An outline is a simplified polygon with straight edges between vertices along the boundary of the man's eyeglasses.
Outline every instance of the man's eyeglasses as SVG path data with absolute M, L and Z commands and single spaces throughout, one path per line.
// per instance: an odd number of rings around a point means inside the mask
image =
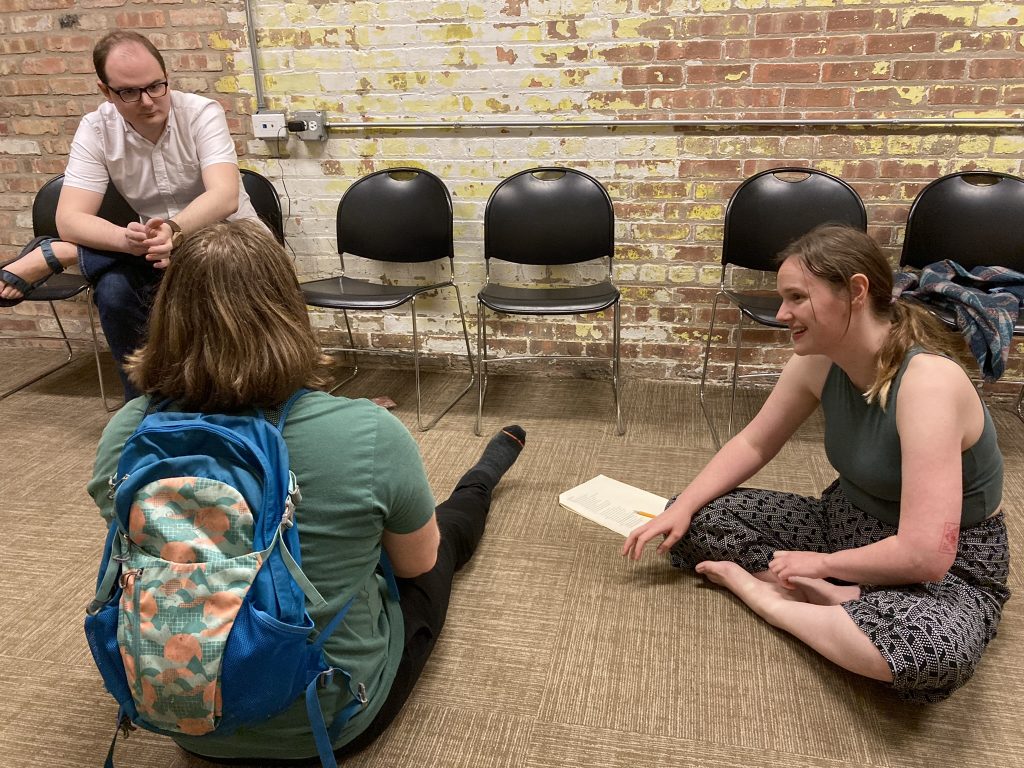
M 168 89 L 168 81 L 160 81 L 151 84 L 143 88 L 132 88 L 116 89 L 108 87 L 109 90 L 118 95 L 121 100 L 126 103 L 132 103 L 140 101 L 143 91 L 150 97 L 155 99 L 165 95 Z

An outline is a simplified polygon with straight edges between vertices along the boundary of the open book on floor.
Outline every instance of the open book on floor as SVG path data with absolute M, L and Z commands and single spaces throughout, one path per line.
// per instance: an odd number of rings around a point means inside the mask
M 662 512 L 668 500 L 655 494 L 602 475 L 599 475 L 559 495 L 559 504 L 563 507 L 624 536 Z

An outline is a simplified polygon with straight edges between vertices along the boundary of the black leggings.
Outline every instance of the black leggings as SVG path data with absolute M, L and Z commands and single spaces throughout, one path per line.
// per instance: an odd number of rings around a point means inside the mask
M 380 736 L 398 715 L 417 682 L 443 628 L 447 613 L 454 574 L 471 559 L 483 534 L 490 505 L 493 481 L 486 472 L 473 469 L 463 476 L 449 498 L 436 507 L 436 516 L 440 534 L 440 542 L 435 566 L 426 573 L 411 579 L 397 579 L 405 630 L 404 647 L 397 673 L 383 705 L 369 725 L 351 741 L 334 751 L 339 759 L 350 756 L 364 749 Z M 220 758 L 203 758 L 215 763 L 251 766 L 302 766 L 319 765 L 319 758 L 286 759 Z

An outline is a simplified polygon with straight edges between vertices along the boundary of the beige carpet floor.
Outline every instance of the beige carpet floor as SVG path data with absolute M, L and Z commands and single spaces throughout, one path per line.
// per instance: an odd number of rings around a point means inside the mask
M 442 497 L 501 425 L 518 422 L 528 431 L 528 447 L 497 491 L 489 527 L 476 557 L 458 578 L 445 633 L 405 711 L 384 736 L 347 766 L 503 768 L 748 766 L 829 767 L 1024 766 L 1024 617 L 1020 570 L 1024 505 L 1024 427 L 1004 404 L 993 409 L 1007 466 L 1005 503 L 1015 552 L 1011 585 L 1018 591 L 974 680 L 945 703 L 921 707 L 902 703 L 878 684 L 848 674 L 761 621 L 728 594 L 651 556 L 636 565 L 619 558 L 621 537 L 559 508 L 558 493 L 600 472 L 668 497 L 695 475 L 713 449 L 690 383 L 627 381 L 624 388 L 627 435 L 615 436 L 607 382 L 508 376 L 492 379 L 484 416 L 484 438 L 472 435 L 476 399 L 470 394 L 429 433 L 416 433 L 436 496 Z M 89 357 L 0 403 L 0 496 L 5 504 L 5 533 L 0 540 L 0 766 L 102 766 L 117 709 L 92 665 L 81 627 L 105 531 L 84 491 L 98 437 L 106 421 Z M 820 445 L 820 421 L 812 420 L 754 483 L 800 492 L 815 493 L 833 479 Z M 162 738 L 140 731 L 118 744 L 117 764 L 134 768 L 205 766 Z M 405 424 L 415 424 L 411 373 L 368 370 L 343 390 L 347 396 L 391 396 Z M 0 387 L 50 353 L 6 348 L 0 350 Z M 425 376 L 428 409 L 459 388 L 455 373 Z M 739 419 L 749 418 L 764 394 L 740 393 Z M 723 430 L 727 398 L 724 388 L 712 397 Z

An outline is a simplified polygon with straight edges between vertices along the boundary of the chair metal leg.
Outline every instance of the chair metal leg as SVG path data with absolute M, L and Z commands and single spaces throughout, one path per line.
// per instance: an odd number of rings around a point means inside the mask
M 476 422 L 474 431 L 477 436 L 481 436 L 482 422 L 482 409 L 485 395 L 487 380 L 487 349 L 484 307 L 478 298 L 477 307 L 477 359 L 478 371 L 477 380 L 478 402 Z
M 744 317 L 741 313 L 737 324 L 735 354 L 733 370 L 732 385 L 728 423 L 728 430 L 726 438 L 731 439 L 734 429 L 734 418 L 736 394 L 742 342 L 742 333 Z
M 0 394 L 0 400 L 25 388 L 68 365 L 73 360 L 73 349 L 61 322 L 55 306 L 53 302 L 49 301 L 48 303 L 53 316 L 61 333 L 61 339 L 64 345 L 67 355 L 66 359 L 48 368 L 39 374 L 29 379 L 23 381 L 8 389 Z
M 713 302 L 708 332 L 705 345 L 703 367 L 699 387 L 699 403 L 711 434 L 716 451 L 721 448 L 721 442 L 705 401 L 705 388 L 710 356 L 711 343 L 719 299 L 724 295 L 720 290 L 715 296 Z
M 110 405 L 106 394 L 102 371 L 102 367 L 100 357 L 100 347 L 97 336 L 95 318 L 95 311 L 93 305 L 92 286 L 87 289 L 86 296 L 86 301 L 89 319 L 95 363 L 96 363 L 98 383 L 99 383 L 101 401 L 106 412 L 110 413 L 119 409 L 124 404 L 123 400 L 113 406 Z
M 347 310 L 342 310 L 349 340 L 349 347 L 346 351 L 352 356 L 353 366 L 353 371 L 349 376 L 336 384 L 328 391 L 328 394 L 333 394 L 341 387 L 356 377 L 358 373 L 358 359 L 355 351 L 355 347 Z M 330 353 L 325 349 L 325 353 Z
M 620 303 L 616 301 L 613 311 L 613 347 L 612 378 L 616 423 L 616 433 L 621 436 L 625 433 L 625 429 L 621 413 L 620 394 Z
M 416 357 L 417 419 L 417 426 L 420 431 L 426 431 L 430 429 L 468 393 L 475 382 L 476 374 L 469 337 L 468 329 L 460 292 L 457 286 L 453 283 L 456 293 L 466 346 L 467 358 L 470 370 L 470 378 L 464 389 L 437 414 L 430 423 L 423 427 L 420 422 L 420 391 L 418 357 L 418 341 L 416 335 L 415 304 L 415 297 L 412 301 L 413 316 L 414 350 Z

